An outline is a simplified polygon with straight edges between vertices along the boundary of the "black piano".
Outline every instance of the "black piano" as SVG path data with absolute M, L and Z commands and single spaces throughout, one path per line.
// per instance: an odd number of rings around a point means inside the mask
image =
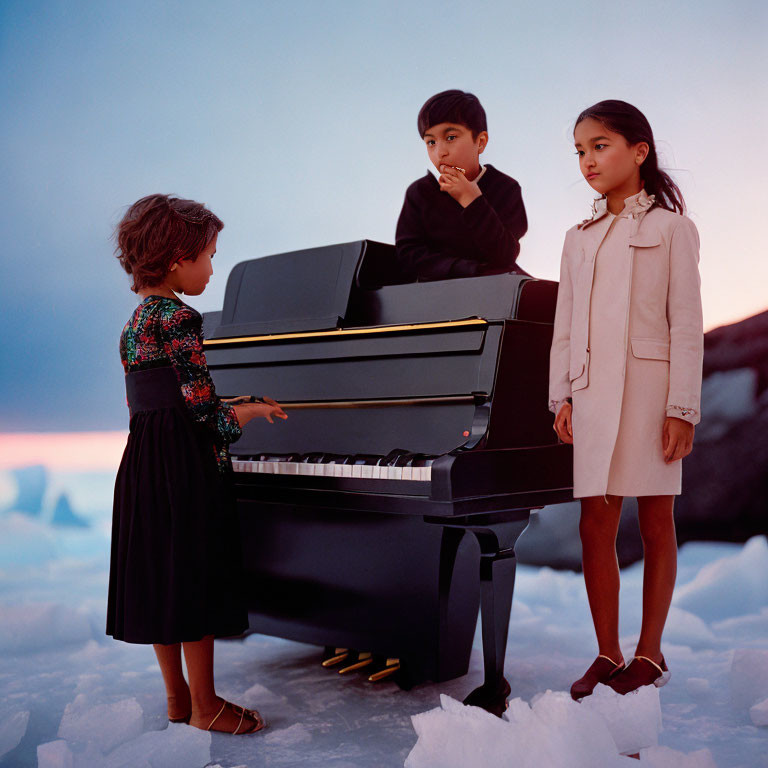
M 391 674 L 404 689 L 426 680 L 444 681 L 466 674 L 480 605 L 486 682 L 464 700 L 501 714 L 509 691 L 503 669 L 515 571 L 514 545 L 534 508 L 572 499 L 571 447 L 558 443 L 547 407 L 548 365 L 557 283 L 514 274 L 398 285 L 383 285 L 394 246 L 362 241 L 270 256 L 236 264 L 228 279 L 223 310 L 204 315 L 206 357 L 220 396 L 269 395 L 280 401 L 290 418 L 271 425 L 261 419 L 250 422 L 231 449 L 250 595 L 250 626 L 253 631 L 324 646 L 327 663 L 346 660 L 346 669 L 364 668 L 375 679 Z

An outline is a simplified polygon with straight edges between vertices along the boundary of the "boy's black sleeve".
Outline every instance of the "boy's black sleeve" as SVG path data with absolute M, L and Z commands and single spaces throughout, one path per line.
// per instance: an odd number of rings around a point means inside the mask
M 478 273 L 479 263 L 470 259 L 464 259 L 443 253 L 430 247 L 428 237 L 424 227 L 421 211 L 424 204 L 419 198 L 417 190 L 413 184 L 406 192 L 405 200 L 398 220 L 396 232 L 396 253 L 399 275 L 404 281 L 431 280 L 474 276 Z
M 511 185 L 503 191 L 503 196 L 496 195 L 497 203 L 495 207 L 489 202 L 489 198 L 484 194 L 475 199 L 462 211 L 462 219 L 473 235 L 477 247 L 478 255 L 488 267 L 512 270 L 520 250 L 519 240 L 527 232 L 527 219 L 520 186 L 517 182 L 512 181 Z

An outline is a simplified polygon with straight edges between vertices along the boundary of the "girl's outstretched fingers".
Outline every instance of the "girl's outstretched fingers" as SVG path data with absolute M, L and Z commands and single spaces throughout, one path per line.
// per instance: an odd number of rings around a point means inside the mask
M 278 402 L 271 398 L 266 396 L 262 398 L 264 402 L 272 407 L 270 414 L 270 416 L 276 416 L 282 419 L 287 419 L 288 417 Z M 269 419 L 270 423 L 272 423 L 271 417 Z

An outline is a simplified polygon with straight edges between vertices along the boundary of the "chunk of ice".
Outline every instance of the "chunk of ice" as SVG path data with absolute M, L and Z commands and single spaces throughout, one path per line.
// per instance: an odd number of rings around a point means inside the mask
M 20 742 L 26 732 L 30 714 L 30 711 L 19 711 L 0 720 L 0 757 L 14 749 Z
M 768 697 L 768 650 L 748 649 L 739 649 L 734 652 L 730 673 L 731 700 L 734 707 L 739 710 L 747 710 L 754 704 Z
M 143 710 L 135 698 L 125 699 L 112 703 L 92 705 L 87 695 L 82 693 L 66 706 L 58 731 L 58 736 L 70 742 L 95 743 L 102 752 L 106 753 L 122 743 L 135 738 L 143 731 Z
M 17 495 L 18 491 L 17 483 L 12 473 L 5 471 L 0 471 L 0 513 L 10 508 Z
M 691 677 L 686 680 L 686 689 L 690 696 L 697 699 L 706 697 L 710 691 L 710 681 L 704 678 Z
M 311 733 L 307 727 L 300 723 L 297 723 L 288 727 L 277 730 L 267 734 L 264 738 L 265 743 L 272 744 L 276 744 L 280 746 L 293 746 L 311 741 L 312 737 Z
M 169 724 L 167 728 L 161 731 L 152 731 L 144 733 L 136 739 L 122 744 L 107 756 L 104 762 L 104 768 L 159 768 L 201 768 L 210 762 L 211 733 L 183 724 Z
M 89 617 L 85 613 L 63 605 L 48 603 L 0 604 L 0 651 L 22 653 L 57 648 L 64 644 L 85 643 L 92 635 Z
M 458 702 L 448 701 L 449 697 L 441 695 L 441 707 L 411 717 L 418 739 L 406 760 L 403 768 L 471 768 L 482 765 L 503 765 L 515 748 L 513 726 L 479 708 L 473 707 L 464 707 Z
M 663 746 L 654 746 L 640 751 L 640 765 L 649 768 L 717 768 L 709 749 L 702 749 L 688 754 Z
M 750 717 L 754 725 L 759 726 L 768 726 L 768 697 L 754 705 L 750 709 Z
M 677 606 L 671 606 L 665 626 L 664 635 L 666 641 L 679 645 L 683 645 L 698 649 L 705 647 L 711 647 L 716 641 L 715 636 L 705 622 L 698 616 Z
M 729 642 L 734 638 L 739 638 L 739 643 L 743 645 L 752 642 L 759 647 L 764 645 L 765 639 L 768 635 L 768 607 L 761 609 L 760 614 L 755 614 L 725 619 L 721 621 L 712 623 L 712 629 L 719 634 L 726 635 Z
M 39 744 L 37 750 L 38 768 L 74 768 L 74 758 L 66 741 L 60 740 Z
M 16 512 L 12 512 L 0 519 L 0 569 L 34 566 L 49 562 L 59 556 L 54 535 L 49 526 L 39 521 Z
M 599 716 L 575 702 L 565 693 L 548 691 L 531 707 L 518 699 L 511 702 L 507 717 L 500 719 L 476 707 L 467 707 L 445 695 L 441 695 L 441 707 L 413 716 L 412 723 L 419 739 L 405 761 L 405 768 L 484 768 L 490 765 L 513 765 L 517 768 L 594 768 L 597 764 L 603 768 L 617 768 L 625 764 L 625 759 L 619 756 L 610 731 Z
M 74 511 L 66 493 L 61 493 L 55 504 L 51 521 L 52 525 L 57 526 L 80 528 L 89 528 L 89 522 L 80 516 Z
M 252 686 L 241 695 L 233 694 L 231 700 L 240 703 L 241 706 L 257 710 L 266 706 L 272 706 L 284 704 L 286 700 L 284 696 L 276 694 L 262 685 L 257 683 Z
M 662 727 L 661 709 L 658 689 L 651 685 L 644 686 L 626 695 L 620 695 L 606 685 L 598 684 L 591 696 L 582 700 L 581 705 L 599 715 L 609 729 L 618 750 L 621 754 L 637 753 L 640 749 L 658 745 L 658 733 Z
M 17 493 L 16 499 L 12 503 L 12 508 L 17 511 L 35 517 L 41 514 L 48 481 L 48 474 L 46 468 L 41 465 L 34 465 L 11 470 L 16 481 Z
M 755 536 L 749 540 L 737 554 L 721 558 L 702 567 L 693 580 L 677 589 L 673 601 L 674 606 L 692 612 L 707 622 L 759 612 L 768 604 L 768 542 L 764 536 Z

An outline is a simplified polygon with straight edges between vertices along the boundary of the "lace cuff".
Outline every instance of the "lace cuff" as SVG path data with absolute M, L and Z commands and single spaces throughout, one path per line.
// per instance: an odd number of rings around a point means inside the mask
M 694 424 L 698 423 L 700 419 L 700 415 L 697 409 L 693 408 L 676 405 L 668 405 L 666 408 L 666 416 L 671 417 L 678 418 Z
M 558 414 L 561 408 L 564 403 L 571 403 L 572 401 L 570 397 L 560 400 L 549 400 L 549 410 L 556 415 Z

